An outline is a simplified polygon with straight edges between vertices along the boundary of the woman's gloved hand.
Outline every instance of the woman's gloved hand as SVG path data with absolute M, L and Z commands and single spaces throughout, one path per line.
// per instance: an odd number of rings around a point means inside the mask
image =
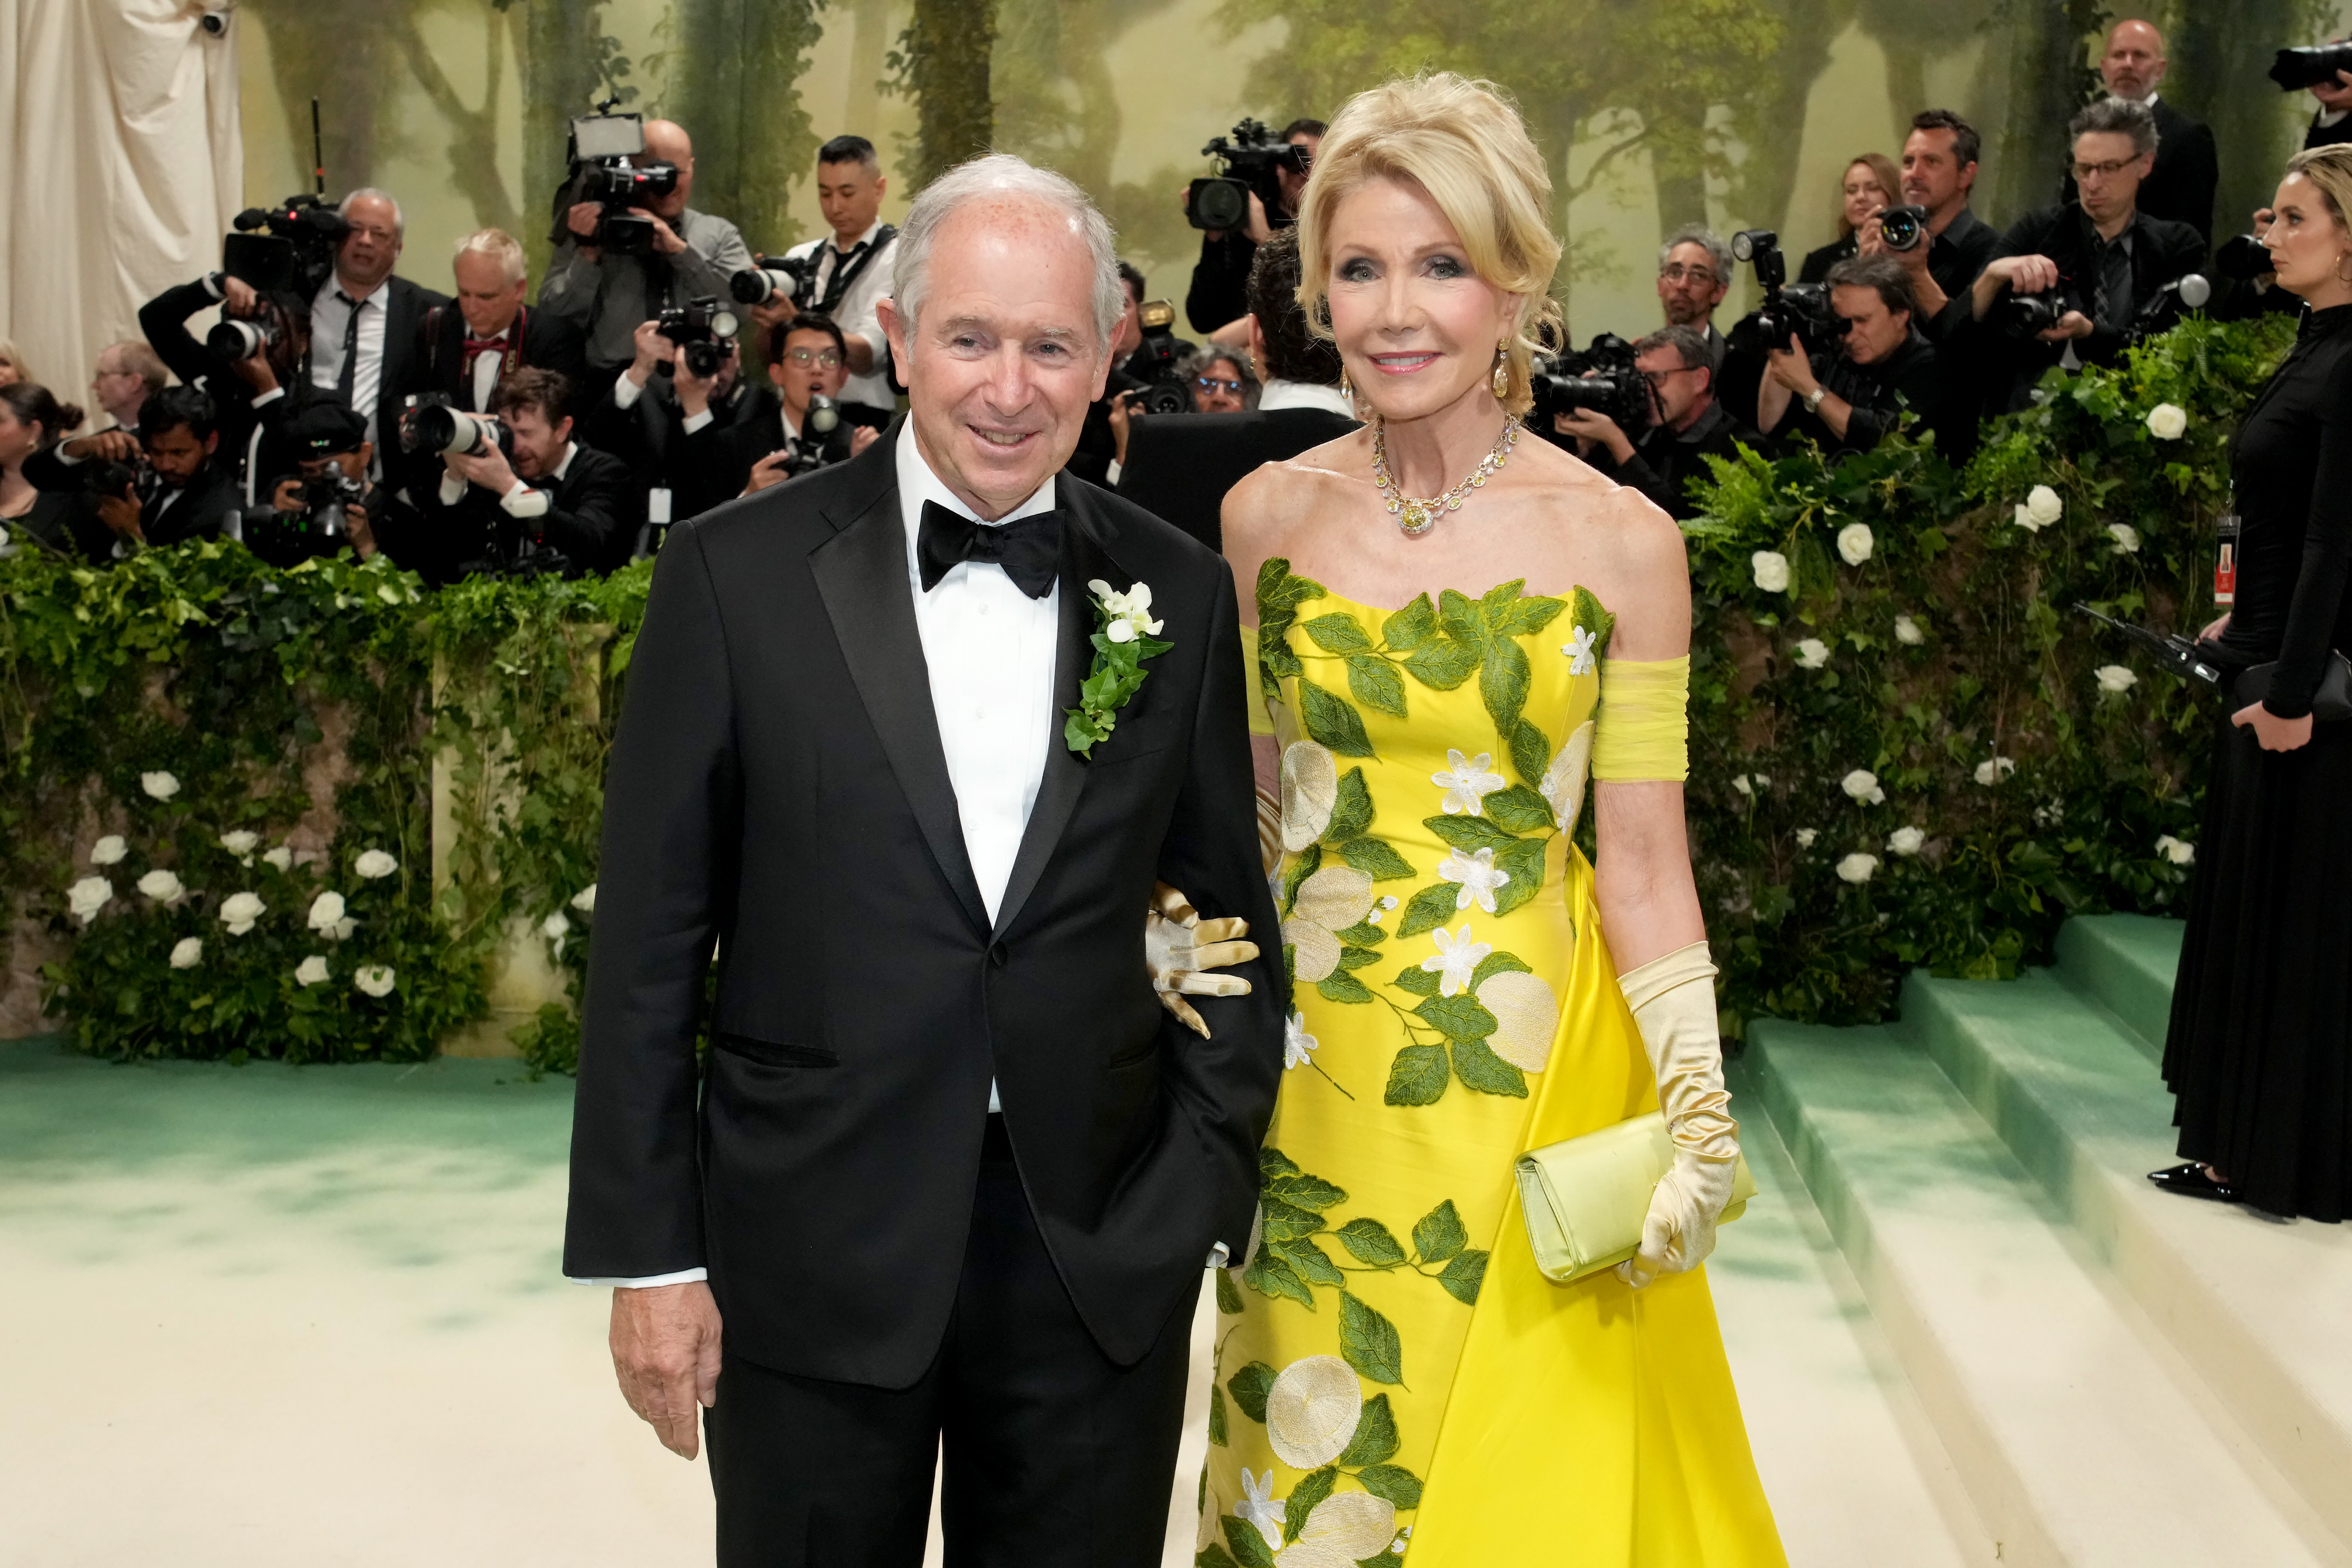
M 1712 983 L 1716 972 L 1703 941 L 1665 954 L 1619 977 L 1643 1040 L 1658 1089 L 1660 1106 L 1675 1149 L 1675 1162 L 1654 1191 L 1638 1256 L 1617 1268 L 1620 1278 L 1638 1289 L 1660 1274 L 1685 1271 L 1700 1264 L 1713 1250 L 1717 1223 L 1731 1197 L 1739 1153 L 1737 1123 L 1730 1116 L 1722 1078 L 1719 1028 Z
M 1247 921 L 1238 918 L 1202 921 L 1181 891 L 1163 882 L 1155 884 L 1152 904 L 1148 910 L 1145 935 L 1147 965 L 1160 1005 L 1175 1017 L 1203 1038 L 1211 1037 L 1206 1023 L 1184 997 L 1245 995 L 1253 989 L 1246 978 L 1203 973 L 1249 962 L 1260 955 L 1256 944 L 1246 941 Z

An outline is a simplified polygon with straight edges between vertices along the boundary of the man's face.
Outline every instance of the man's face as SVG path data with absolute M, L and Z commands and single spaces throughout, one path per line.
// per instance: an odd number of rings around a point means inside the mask
M 394 206 L 383 197 L 364 196 L 352 201 L 344 216 L 350 229 L 338 250 L 337 271 L 341 281 L 371 291 L 392 273 L 403 248 Z
M 1678 431 L 1701 414 L 1711 400 L 1711 372 L 1707 366 L 1684 367 L 1679 353 L 1671 348 L 1656 348 L 1640 354 L 1635 361 L 1636 367 L 1649 384 L 1657 422 Z
M 1958 133 L 1947 128 L 1912 131 L 1904 146 L 1902 183 L 1905 202 L 1927 208 L 1934 216 L 1940 216 L 1964 204 L 1975 176 L 1976 163 L 1960 164 L 1954 151 Z
M 1842 346 L 1848 359 L 1857 364 L 1872 364 L 1885 359 L 1907 340 L 1910 320 L 1909 311 L 1890 311 L 1874 288 L 1848 285 L 1832 289 L 1832 310 L 1850 324 Z
M 1287 144 L 1306 149 L 1309 168 L 1303 171 L 1294 171 L 1287 168 L 1279 168 L 1276 171 L 1283 205 L 1286 211 L 1296 215 L 1309 174 L 1314 155 L 1319 151 L 1321 136 L 1299 132 L 1287 138 Z
M 2162 80 L 2167 65 L 2162 37 L 2152 25 L 2136 20 L 2120 23 L 2111 33 L 2098 68 L 2110 93 L 2116 98 L 2143 102 Z
M 470 334 L 478 339 L 490 339 L 511 326 L 522 303 L 528 282 L 527 277 L 507 282 L 501 266 L 494 258 L 474 250 L 457 255 L 453 265 L 457 300 Z
M 678 170 L 676 186 L 667 195 L 651 198 L 646 205 L 647 210 L 674 224 L 688 205 L 694 178 L 694 158 L 690 138 L 677 122 L 667 121 L 647 121 L 643 127 L 646 160 L 671 163 Z
M 2075 139 L 2072 165 L 2084 210 L 2097 223 L 2104 225 L 2134 212 L 2138 187 L 2152 167 L 2154 154 L 2136 155 L 2130 136 L 2120 132 L 2088 132 Z
M 1122 360 L 1141 345 L 1142 334 L 1139 323 L 1140 295 L 1133 283 L 1123 279 L 1123 290 L 1127 301 L 1114 332 L 1111 353 L 1114 362 Z
M 1239 367 L 1233 360 L 1220 357 L 1208 361 L 1196 374 L 1192 390 L 1194 412 L 1203 414 L 1240 413 L 1245 410 L 1245 384 Z
M 142 436 L 142 443 L 152 468 L 171 489 L 182 489 L 200 473 L 217 443 L 217 432 L 199 439 L 188 426 L 182 426 Z
M 1687 240 L 1673 247 L 1660 269 L 1657 285 L 1667 324 L 1688 326 L 1703 331 L 1727 289 L 1728 280 L 1718 273 L 1713 257 L 1706 247 Z
M 819 163 L 817 192 L 820 207 L 840 247 L 846 247 L 875 225 L 887 183 L 877 170 L 855 161 Z
M 121 425 L 135 423 L 135 415 L 145 396 L 144 382 L 138 373 L 125 368 L 120 351 L 110 349 L 101 354 L 90 386 L 98 405 Z
M 1088 405 L 1101 395 L 1108 368 L 1108 345 L 1100 337 L 1092 305 L 1094 274 L 1088 248 L 1071 220 L 1032 200 L 1009 198 L 971 202 L 950 216 L 934 245 L 919 319 L 909 322 L 890 304 L 882 312 L 895 361 L 905 369 L 915 437 L 932 470 L 975 512 L 992 521 L 1024 501 L 1066 462 L 1077 443 Z
M 771 376 L 796 423 L 805 412 L 814 395 L 837 399 L 848 375 L 842 353 L 830 334 L 820 331 L 791 331 L 784 342 L 782 359 L 771 367 Z
M 511 433 L 513 448 L 509 464 L 519 477 L 531 480 L 553 473 L 570 443 L 572 421 L 568 416 L 551 426 L 544 411 L 533 406 L 509 407 L 499 416 Z

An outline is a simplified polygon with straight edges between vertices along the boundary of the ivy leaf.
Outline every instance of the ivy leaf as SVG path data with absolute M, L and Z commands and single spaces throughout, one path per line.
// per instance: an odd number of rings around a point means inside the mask
M 1506 636 L 1524 636 L 1542 631 L 1568 607 L 1568 600 L 1543 596 L 1527 596 L 1519 599 L 1497 620 L 1490 616 L 1490 625 L 1496 633 Z
M 1303 1279 L 1310 1283 L 1329 1286 L 1345 1286 L 1345 1277 L 1311 1237 L 1265 1244 L 1275 1248 Z
M 1384 1094 L 1384 1102 L 1390 1105 L 1425 1105 L 1434 1103 L 1444 1092 L 1450 1075 L 1447 1054 L 1444 1047 L 1416 1045 L 1402 1048 L 1394 1059 Z
M 1512 834 L 1540 833 L 1554 826 L 1552 809 L 1540 795 L 1525 784 L 1517 784 L 1507 789 L 1485 795 L 1481 803 L 1483 816 L 1498 827 Z
M 1356 1477 L 1366 1490 L 1390 1502 L 1401 1510 L 1418 1508 L 1424 1484 L 1410 1470 L 1399 1466 L 1383 1464 L 1367 1468 Z
M 1498 629 L 1512 615 L 1524 588 L 1525 582 L 1523 578 L 1496 585 L 1486 592 L 1480 602 L 1482 619 L 1489 629 Z
M 1244 1308 L 1237 1287 L 1234 1284 L 1229 1268 L 1219 1268 L 1214 1271 L 1216 1307 L 1221 1314 L 1230 1316 L 1238 1315 Z
M 1408 716 L 1402 677 L 1388 660 L 1376 654 L 1361 653 L 1348 656 L 1349 690 L 1358 701 L 1368 708 L 1400 718 Z
M 1375 1267 L 1388 1267 L 1402 1263 L 1407 1256 L 1403 1247 L 1383 1224 L 1370 1216 L 1360 1216 L 1346 1223 L 1333 1235 L 1358 1261 Z M 1374 1462 L 1359 1459 L 1349 1463 Z
M 1288 1205 L 1318 1213 L 1347 1201 L 1349 1194 L 1345 1190 L 1324 1179 L 1306 1173 L 1293 1165 L 1289 1170 L 1264 1178 L 1263 1195 L 1275 1197 Z
M 1460 1252 L 1449 1261 L 1438 1282 L 1448 1293 L 1465 1305 L 1475 1305 L 1490 1253 L 1481 1249 L 1469 1248 Z
M 1349 948 L 1363 948 L 1374 946 L 1385 941 L 1388 933 L 1380 927 L 1365 921 L 1334 933 L 1343 942 L 1343 962 Z
M 1262 1424 L 1265 1423 L 1267 1400 L 1277 1375 L 1276 1369 L 1264 1362 L 1253 1362 L 1244 1366 L 1229 1378 L 1225 1386 L 1237 1408 L 1252 1421 Z
M 1580 586 L 1574 590 L 1571 599 L 1574 612 L 1572 625 L 1592 631 L 1594 635 L 1594 651 L 1596 658 L 1604 658 L 1613 629 L 1615 616 L 1602 606 L 1598 598 L 1586 588 Z
M 1496 1017 L 1471 995 L 1465 994 L 1453 996 L 1435 995 L 1426 998 L 1412 1011 L 1450 1038 L 1460 1040 L 1479 1039 L 1489 1036 L 1496 1026 Z
M 1376 1000 L 1375 994 L 1360 980 L 1343 968 L 1315 983 L 1317 992 L 1327 1000 L 1338 1004 L 1370 1004 Z M 1367 953 L 1365 962 L 1370 962 L 1374 955 Z
M 1528 784 L 1540 784 L 1552 759 L 1553 749 L 1549 740 L 1537 726 L 1523 718 L 1509 733 L 1509 750 L 1514 768 Z
M 1258 1161 L 1261 1182 L 1270 1182 L 1280 1176 L 1302 1173 L 1299 1166 L 1286 1156 L 1276 1148 L 1269 1146 L 1261 1149 Z
M 1194 1561 L 1194 1568 L 1239 1568 L 1234 1558 L 1218 1543 L 1212 1542 L 1198 1553 Z
M 1437 615 L 1427 594 L 1423 592 L 1403 608 L 1390 615 L 1382 624 L 1382 637 L 1388 647 L 1399 653 L 1411 652 L 1430 640 L 1437 632 Z
M 1398 931 L 1400 937 L 1411 937 L 1446 924 L 1454 913 L 1460 890 L 1457 883 L 1439 882 L 1421 889 L 1402 908 Z
M 1315 1506 L 1325 1500 L 1331 1493 L 1339 1474 L 1335 1468 L 1327 1466 L 1302 1478 L 1296 1485 L 1286 1500 L 1283 1532 L 1286 1542 L 1295 1542 Z
M 1488 648 L 1481 672 L 1480 688 L 1482 699 L 1499 735 L 1513 736 L 1530 691 L 1531 671 L 1525 647 L 1510 638 L 1496 638 Z
M 1379 961 L 1381 955 L 1374 950 L 1349 944 L 1342 947 L 1339 962 L 1341 971 L 1350 971 L 1365 967 Z M 1370 928 L 1377 938 L 1379 928 Z
M 1467 1241 L 1466 1230 L 1452 1200 L 1443 1202 L 1415 1224 L 1412 1234 L 1415 1247 L 1423 1263 L 1441 1263 L 1454 1258 L 1465 1247 Z
M 1423 819 L 1423 825 L 1443 841 L 1456 848 L 1473 852 L 1480 848 L 1491 848 L 1500 852 L 1521 840 L 1485 817 L 1464 815 L 1433 816 Z
M 1509 952 L 1497 951 L 1490 953 L 1479 963 L 1474 973 L 1470 989 L 1474 994 L 1479 985 L 1494 974 L 1506 972 L 1532 973 L 1531 967 Z
M 1528 1098 L 1528 1090 L 1523 1070 L 1497 1057 L 1485 1038 L 1455 1039 L 1452 1042 L 1454 1071 L 1467 1088 L 1480 1092 L 1510 1098 Z
M 1404 667 L 1421 684 L 1436 690 L 1451 690 L 1462 685 L 1479 667 L 1483 656 L 1478 647 L 1449 637 L 1438 637 L 1421 645 L 1405 657 Z
M 1322 853 L 1320 845 L 1309 845 L 1294 858 L 1286 871 L 1280 912 L 1286 919 L 1294 910 L 1298 887 L 1322 865 Z
M 1373 818 L 1374 809 L 1360 765 L 1350 769 L 1339 777 L 1331 818 L 1322 837 L 1324 843 L 1336 845 L 1362 835 Z
M 1274 1568 L 1274 1557 L 1256 1524 L 1228 1514 L 1220 1517 L 1219 1522 L 1238 1568 Z
M 1440 624 L 1448 636 L 1482 654 L 1486 638 L 1484 620 L 1477 606 L 1457 591 L 1447 589 L 1441 592 L 1438 609 Z
M 1337 654 L 1360 652 L 1372 647 L 1371 640 L 1352 615 L 1342 612 L 1336 612 L 1316 617 L 1302 624 L 1301 628 L 1324 652 Z
M 1397 988 L 1421 996 L 1433 996 L 1438 994 L 1442 979 L 1437 973 L 1424 970 L 1416 964 L 1404 969 L 1391 984 Z
M 1360 716 L 1353 706 L 1302 675 L 1297 679 L 1302 721 L 1311 738 L 1339 755 L 1368 757 L 1375 754 L 1366 735 Z
M 1339 845 L 1336 851 L 1343 861 L 1378 880 L 1410 879 L 1415 874 L 1409 863 L 1383 839 L 1369 837 L 1358 837 Z
M 1256 583 L 1255 596 L 1263 617 L 1269 610 L 1290 611 L 1301 603 L 1326 596 L 1328 590 L 1318 583 L 1289 574 L 1290 562 L 1286 558 L 1275 557 L 1262 563 Z
M 1263 1211 L 1262 1240 L 1269 1242 L 1294 1239 L 1325 1228 L 1326 1223 L 1319 1213 L 1286 1201 L 1268 1192 L 1261 1194 L 1261 1207 Z
M 1520 838 L 1497 851 L 1495 865 L 1507 872 L 1511 879 L 1496 890 L 1496 914 L 1507 914 L 1532 900 L 1543 887 L 1546 872 L 1548 838 Z
M 1262 1246 L 1244 1276 L 1244 1282 L 1269 1298 L 1282 1297 L 1296 1300 L 1311 1310 L 1315 1307 L 1311 1291 L 1286 1261 L 1274 1255 L 1270 1248 Z
M 1351 1468 L 1380 1464 L 1393 1457 L 1401 1444 L 1388 1395 L 1383 1393 L 1375 1394 L 1362 1405 L 1356 1434 L 1336 1464 Z
M 1208 1441 L 1214 1446 L 1229 1446 L 1226 1408 L 1223 1389 L 1213 1384 L 1211 1390 L 1208 1423 Z
M 1402 1385 L 1402 1348 L 1396 1328 L 1388 1319 L 1350 1292 L 1341 1292 L 1339 1338 L 1342 1358 L 1362 1376 L 1374 1383 Z

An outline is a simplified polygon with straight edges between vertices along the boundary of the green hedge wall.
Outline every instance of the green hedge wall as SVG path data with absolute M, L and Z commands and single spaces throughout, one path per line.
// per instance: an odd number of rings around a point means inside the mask
M 1733 1031 L 1753 1014 L 1843 1023 L 1887 1016 L 1906 969 L 2001 978 L 2042 957 L 2067 912 L 2178 909 L 2189 874 L 2213 700 L 2151 669 L 2067 607 L 2082 599 L 2121 617 L 2186 627 L 2209 617 L 2212 519 L 2226 506 L 2226 436 L 2285 347 L 2292 325 L 2189 322 L 2113 370 L 2053 375 L 2036 409 L 1997 422 L 1965 473 L 1904 437 L 1834 468 L 1808 454 L 1722 467 L 1689 533 L 1696 591 L 1690 807 L 1696 864 Z M 528 920 L 577 987 L 593 917 L 602 771 L 651 570 L 642 563 L 599 582 L 477 580 L 430 595 L 385 563 L 320 562 L 281 574 L 227 543 L 152 552 L 97 572 L 26 549 L 0 561 L 0 890 L 21 931 L 43 928 L 63 955 L 44 967 L 45 993 L 83 1051 L 111 1058 L 414 1059 L 485 1009 L 488 964 L 510 921 Z M 567 1069 L 577 1060 L 577 1026 L 552 1006 L 516 1034 L 534 1068 Z M 453 823 L 436 893 L 431 819 L 436 754 Z

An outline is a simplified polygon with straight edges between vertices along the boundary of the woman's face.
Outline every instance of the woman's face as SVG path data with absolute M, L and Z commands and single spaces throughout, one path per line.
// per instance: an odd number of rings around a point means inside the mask
M 1489 398 L 1497 344 L 1514 331 L 1521 298 L 1495 287 L 1474 272 L 1460 237 L 1428 194 L 1415 183 L 1378 178 L 1351 192 L 1338 204 L 1329 226 L 1329 313 L 1336 342 L 1357 395 L 1387 420 L 1410 420 L 1433 415 L 1473 395 Z
M 0 402 L 0 468 L 15 468 L 36 449 L 41 434 L 39 424 L 21 421 L 7 405 Z
M 1239 366 L 1230 359 L 1219 358 L 1210 361 L 1198 374 L 1193 381 L 1192 396 L 1195 412 L 1204 414 L 1237 413 L 1244 411 L 1244 384 Z
M 2278 285 L 2305 298 L 2332 283 L 2344 284 L 2342 260 L 2352 238 L 2334 217 L 2317 186 L 2299 173 L 2288 175 L 2278 187 L 2272 207 L 2277 216 L 2263 238 L 2274 261 Z
M 1843 216 L 1850 226 L 1857 230 L 1870 218 L 1890 205 L 1891 198 L 1879 184 L 1877 174 L 1867 164 L 1857 162 L 1845 172 L 1843 187 Z
M 17 366 L 5 359 L 0 359 L 0 389 L 19 384 L 24 378 Z

